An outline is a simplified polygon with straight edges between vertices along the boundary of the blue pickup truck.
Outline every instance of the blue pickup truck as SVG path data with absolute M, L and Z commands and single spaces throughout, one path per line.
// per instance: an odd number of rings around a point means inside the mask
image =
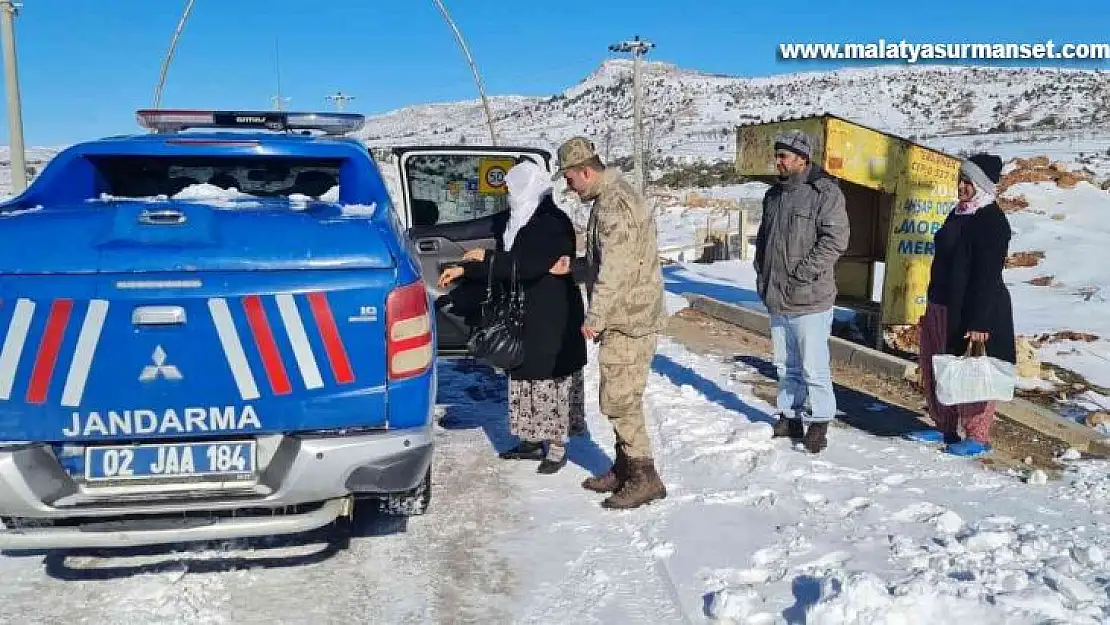
M 520 157 L 549 162 L 545 151 L 506 148 L 405 148 L 396 154 L 402 190 L 395 206 L 376 162 L 364 145 L 345 136 L 364 124 L 361 114 L 324 113 L 146 110 L 137 114 L 147 133 L 80 143 L 58 154 L 23 194 L 0 205 L 0 517 L 0 550 L 119 547 L 298 533 L 350 520 L 358 499 L 374 500 L 385 514 L 420 515 L 429 508 L 437 355 L 464 352 L 467 323 L 434 306 L 436 272 L 472 245 L 489 245 L 508 212 L 501 175 Z

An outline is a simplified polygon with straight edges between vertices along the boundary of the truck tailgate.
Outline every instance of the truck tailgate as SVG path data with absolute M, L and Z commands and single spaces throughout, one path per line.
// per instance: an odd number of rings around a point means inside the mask
M 133 274 L 6 276 L 0 304 L 0 406 L 0 440 L 72 441 L 193 438 L 343 428 L 383 427 L 387 422 L 384 304 L 394 280 L 392 270 L 366 269 L 352 271 L 236 272 L 142 275 Z

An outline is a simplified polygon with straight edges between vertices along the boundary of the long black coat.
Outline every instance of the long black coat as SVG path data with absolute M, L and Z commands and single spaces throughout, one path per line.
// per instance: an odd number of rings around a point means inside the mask
M 585 317 L 582 295 L 571 274 L 556 276 L 548 272 L 561 256 L 575 257 L 575 230 L 569 217 L 554 204 L 549 193 L 543 198 L 529 222 L 520 229 L 510 252 L 505 252 L 500 236 L 495 253 L 487 253 L 485 262 L 464 264 L 465 278 L 472 282 L 486 281 L 490 271 L 502 287 L 507 287 L 512 276 L 512 262 L 516 263 L 517 278 L 524 292 L 524 308 L 523 333 L 525 358 L 522 366 L 508 373 L 512 379 L 543 380 L 564 377 L 582 369 L 586 363 L 586 342 L 580 331 Z
M 953 211 L 935 236 L 935 256 L 932 264 L 929 291 L 929 301 L 947 306 L 947 353 L 961 355 L 966 351 L 968 341 L 964 337 L 968 331 L 989 332 L 990 336 L 986 346 L 989 355 L 1012 363 L 1016 362 L 1015 336 L 1011 298 L 1002 276 L 1011 236 L 1009 221 L 995 202 L 980 208 L 972 215 L 958 215 Z

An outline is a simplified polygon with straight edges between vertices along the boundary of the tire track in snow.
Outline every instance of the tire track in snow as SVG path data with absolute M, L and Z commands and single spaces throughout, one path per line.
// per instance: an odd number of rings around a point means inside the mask
M 380 622 L 399 623 L 510 622 L 506 615 L 516 581 L 514 561 L 491 548 L 491 541 L 518 517 L 483 429 L 437 431 L 437 452 L 433 472 L 433 498 L 429 513 L 402 524 L 376 516 L 362 523 L 369 536 L 353 538 L 349 550 L 337 551 L 326 543 L 330 529 L 291 539 L 240 541 L 176 548 L 158 548 L 75 557 L 52 554 L 45 558 L 0 558 L 0 572 L 6 583 L 0 589 L 0 621 L 37 623 L 78 622 L 98 623 L 223 623 Z M 462 416 L 478 422 L 503 407 L 503 380 L 481 373 L 469 373 L 441 365 L 441 401 L 462 406 Z

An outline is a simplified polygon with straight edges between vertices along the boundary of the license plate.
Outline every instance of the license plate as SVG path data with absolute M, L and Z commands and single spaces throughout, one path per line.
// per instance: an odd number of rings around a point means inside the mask
M 87 447 L 85 455 L 85 476 L 87 481 L 116 480 L 146 480 L 201 477 L 233 479 L 244 479 L 253 476 L 256 470 L 256 441 L 222 441 L 210 442 Z

